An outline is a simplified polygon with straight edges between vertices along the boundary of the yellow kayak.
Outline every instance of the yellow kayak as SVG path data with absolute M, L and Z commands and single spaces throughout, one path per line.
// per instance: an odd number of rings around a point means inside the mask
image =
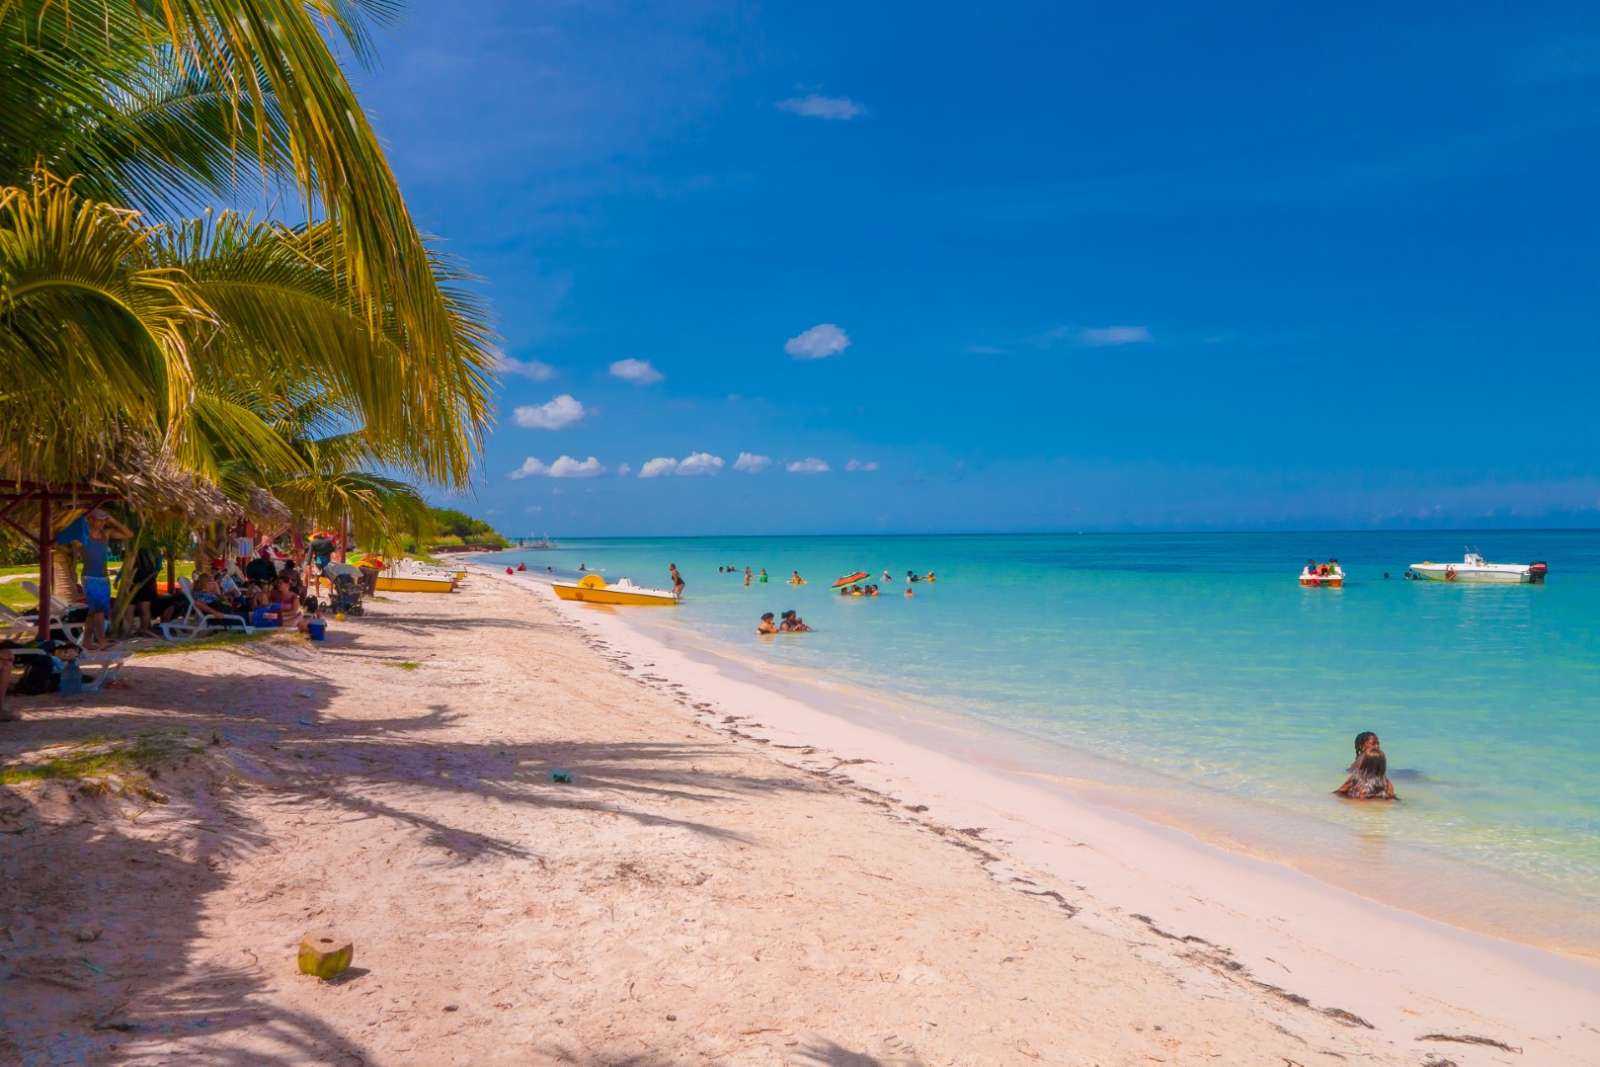
M 668 591 L 638 587 L 625 578 L 610 587 L 599 574 L 589 574 L 577 582 L 553 582 L 552 587 L 558 598 L 567 601 L 626 606 L 669 606 L 678 604 L 678 598 Z

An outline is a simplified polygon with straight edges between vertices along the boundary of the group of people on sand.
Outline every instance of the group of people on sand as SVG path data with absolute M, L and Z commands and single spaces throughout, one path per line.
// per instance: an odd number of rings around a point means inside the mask
M 783 612 L 776 620 L 772 612 L 764 613 L 761 617 L 756 632 L 761 635 L 767 635 L 779 633 L 799 633 L 808 632 L 812 629 L 800 618 L 794 610 L 790 609 Z

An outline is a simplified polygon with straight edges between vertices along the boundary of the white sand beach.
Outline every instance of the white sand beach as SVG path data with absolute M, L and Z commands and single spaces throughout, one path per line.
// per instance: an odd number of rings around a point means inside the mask
M 296 636 L 134 659 L 122 688 L 85 698 L 19 700 L 25 720 L 0 734 L 0 754 L 11 771 L 72 753 L 140 746 L 140 758 L 80 776 L 11 782 L 0 793 L 0 1062 L 34 1064 L 1192 1064 L 1588 1064 L 1600 1062 L 1600 971 L 1591 964 L 1480 937 L 1375 904 L 1273 864 L 1252 860 L 746 683 L 645 639 L 602 610 L 556 604 L 545 591 L 479 571 L 456 595 L 383 597 L 316 646 Z M 330 984 L 296 973 L 295 948 L 304 932 L 342 930 L 355 944 L 354 968 Z

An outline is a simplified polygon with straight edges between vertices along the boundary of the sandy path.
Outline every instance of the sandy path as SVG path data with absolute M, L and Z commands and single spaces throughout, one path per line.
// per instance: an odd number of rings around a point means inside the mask
M 75 703 L 23 701 L 27 722 L 0 735 L 0 755 L 68 738 L 186 730 L 195 749 L 153 783 L 167 800 L 84 796 L 61 782 L 0 788 L 0 1063 L 250 1064 L 1137 1064 L 1530 1063 L 1532 1058 L 1470 1045 L 1423 1044 L 1239 983 L 1219 955 L 1125 917 L 1075 915 L 1074 886 L 1017 870 L 999 885 L 983 838 L 917 821 L 915 814 L 850 782 L 847 768 L 795 767 L 697 710 L 662 678 L 628 676 L 542 602 L 479 579 L 452 598 L 394 597 L 313 647 L 295 639 L 135 661 L 126 690 Z M 293 949 L 303 931 L 324 924 L 344 930 L 356 941 L 356 970 L 330 985 L 295 973 Z M 556 767 L 575 771 L 573 785 L 549 780 Z

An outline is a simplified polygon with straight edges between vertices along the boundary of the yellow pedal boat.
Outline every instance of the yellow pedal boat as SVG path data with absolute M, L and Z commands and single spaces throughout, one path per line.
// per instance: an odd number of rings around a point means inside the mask
M 678 598 L 668 591 L 638 587 L 626 578 L 620 579 L 616 584 L 608 586 L 603 577 L 597 574 L 589 574 L 577 582 L 553 582 L 552 587 L 561 600 L 600 604 L 630 606 L 669 606 L 678 604 Z
M 454 592 L 456 581 L 449 577 L 430 577 L 380 574 L 376 581 L 375 589 L 379 592 L 446 593 Z

